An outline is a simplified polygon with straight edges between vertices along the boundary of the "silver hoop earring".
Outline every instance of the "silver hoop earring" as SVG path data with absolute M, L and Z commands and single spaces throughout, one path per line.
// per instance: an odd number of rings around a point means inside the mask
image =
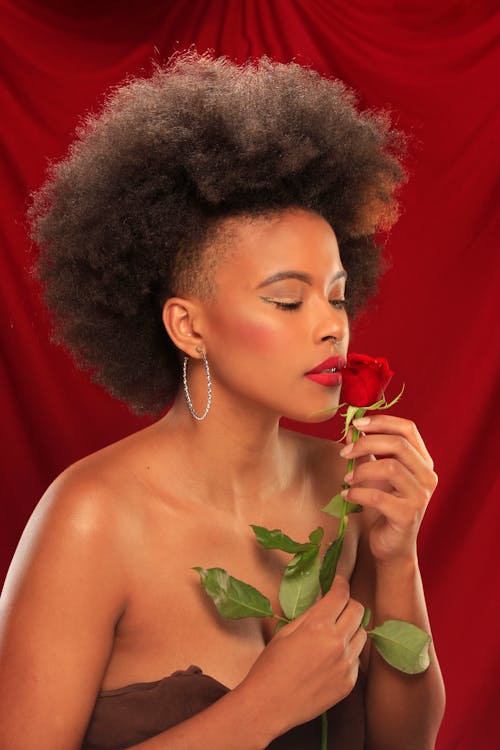
M 207 404 L 204 412 L 201 416 L 195 412 L 190 396 L 187 381 L 187 365 L 189 357 L 185 356 L 183 362 L 183 384 L 184 392 L 188 408 L 191 414 L 196 420 L 201 421 L 207 417 L 211 406 L 212 396 L 212 387 L 210 374 L 207 357 L 204 352 L 199 352 L 202 354 L 207 380 Z

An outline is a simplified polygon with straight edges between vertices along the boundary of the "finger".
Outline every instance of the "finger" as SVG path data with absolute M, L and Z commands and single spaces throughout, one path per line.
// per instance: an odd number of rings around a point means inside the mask
M 352 425 L 352 423 L 350 427 L 349 425 L 348 431 L 346 437 L 346 444 L 352 443 L 353 441 L 353 435 L 354 429 Z M 357 440 L 359 436 L 364 436 L 365 433 L 360 429 L 358 429 L 357 432 Z
M 347 446 L 352 444 L 353 428 L 349 426 L 349 430 L 347 435 L 345 444 L 341 444 L 341 452 Z M 372 454 L 368 456 L 362 456 L 358 458 L 359 462 L 372 461 L 376 460 Z M 365 432 L 359 431 L 359 436 L 365 436 Z
M 359 504 L 364 507 L 373 508 L 386 518 L 387 522 L 398 532 L 403 532 L 414 527 L 418 527 L 425 508 L 423 503 L 409 502 L 405 502 L 404 499 L 397 497 L 380 489 L 371 487 L 361 487 L 357 486 L 347 490 L 345 496 L 349 502 Z
M 334 578 L 331 588 L 320 600 L 317 605 L 319 611 L 323 610 L 328 613 L 328 617 L 335 623 L 350 602 L 350 587 L 348 581 L 342 576 L 337 574 Z
M 410 472 L 416 476 L 417 480 L 425 486 L 434 488 L 437 482 L 437 478 L 430 465 L 406 438 L 399 435 L 378 433 L 373 435 L 368 434 L 358 440 L 347 453 L 342 451 L 343 456 L 354 460 L 370 454 L 380 457 L 384 456 L 397 458 Z
M 394 458 L 384 458 L 373 462 L 369 462 L 355 465 L 354 470 L 344 477 L 344 481 L 351 486 L 374 486 L 374 483 L 388 483 L 399 497 L 421 497 L 424 503 L 433 489 L 430 485 L 429 471 L 423 472 L 421 480 L 398 460 Z M 387 492 L 387 487 L 383 487 Z
M 350 641 L 347 647 L 348 656 L 358 657 L 362 651 L 367 641 L 368 636 L 366 630 L 362 628 L 358 628 L 358 629 Z
M 335 624 L 338 627 L 338 631 L 343 638 L 346 644 L 350 642 L 360 627 L 364 612 L 364 607 L 358 601 L 351 599 L 346 607 L 337 619 Z
M 349 444 L 353 442 L 353 433 L 354 429 L 352 425 L 348 428 L 348 432 L 346 436 L 346 444 Z M 366 434 L 360 429 L 357 430 L 357 434 L 356 441 L 360 436 L 364 436 Z
M 352 422 L 356 425 L 360 424 L 365 434 L 381 432 L 400 436 L 406 439 L 409 444 L 419 453 L 423 460 L 433 468 L 434 463 L 414 422 L 406 419 L 389 415 L 378 414 L 376 415 L 362 418 L 362 422 L 355 420 Z
M 290 634 L 305 621 L 317 617 L 325 618 L 334 624 L 349 602 L 350 598 L 350 589 L 348 581 L 342 576 L 338 574 L 335 577 L 330 590 L 309 609 L 280 630 L 278 634 Z

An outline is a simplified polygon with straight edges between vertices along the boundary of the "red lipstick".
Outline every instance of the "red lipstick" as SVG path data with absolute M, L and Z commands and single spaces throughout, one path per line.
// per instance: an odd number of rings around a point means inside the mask
M 319 364 L 310 371 L 306 373 L 306 377 L 321 385 L 332 387 L 340 385 L 342 381 L 341 369 L 345 367 L 346 362 L 344 358 L 340 357 L 330 357 Z

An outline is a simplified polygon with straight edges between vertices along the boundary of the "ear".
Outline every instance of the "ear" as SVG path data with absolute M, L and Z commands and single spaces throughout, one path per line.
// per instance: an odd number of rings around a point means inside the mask
M 167 299 L 164 305 L 162 315 L 163 323 L 168 334 L 175 346 L 186 354 L 195 358 L 199 358 L 200 350 L 205 350 L 203 338 L 198 329 L 199 315 L 199 310 L 197 304 L 193 301 L 178 297 L 172 297 Z

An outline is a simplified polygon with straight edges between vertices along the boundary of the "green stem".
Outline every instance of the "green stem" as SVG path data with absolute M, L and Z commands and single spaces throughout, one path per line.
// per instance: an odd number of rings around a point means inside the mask
M 328 717 L 326 711 L 321 714 L 321 750 L 328 750 Z M 342 507 L 340 515 L 340 519 L 339 528 L 337 532 L 337 539 L 340 539 L 344 537 L 344 532 L 347 515 L 347 500 L 344 498 L 342 502 Z M 354 444 L 359 437 L 359 431 L 352 424 L 352 441 Z M 347 463 L 347 474 L 354 469 L 354 458 L 350 458 Z M 342 486 L 342 490 L 348 490 L 350 485 L 344 482 Z M 364 410 L 355 415 L 361 417 L 365 414 Z
M 345 526 L 347 505 L 347 500 L 344 498 L 342 505 L 341 515 L 338 533 L 337 538 L 343 535 Z M 348 460 L 347 469 L 347 474 L 354 469 L 355 459 L 352 458 Z M 353 429 L 352 442 L 353 444 L 358 440 L 359 436 L 359 432 L 353 425 Z M 350 485 L 344 482 L 342 489 L 349 489 Z
M 328 738 L 328 722 L 327 713 L 325 712 L 321 714 L 322 725 L 321 746 L 321 750 L 328 750 L 327 746 Z M 337 539 L 343 538 L 347 514 L 347 501 L 344 497 L 342 505 L 340 521 L 337 535 Z M 348 460 L 347 469 L 347 474 L 354 469 L 355 459 L 352 458 Z M 359 437 L 359 431 L 353 426 L 352 443 L 355 443 Z M 344 483 L 343 485 L 343 489 L 349 489 L 350 484 Z
M 288 624 L 292 621 L 275 613 L 272 614 L 273 618 L 274 618 L 285 623 L 286 624 Z
M 321 746 L 321 750 L 327 750 L 328 726 L 328 721 L 327 712 L 323 712 L 321 716 L 322 728 Z

